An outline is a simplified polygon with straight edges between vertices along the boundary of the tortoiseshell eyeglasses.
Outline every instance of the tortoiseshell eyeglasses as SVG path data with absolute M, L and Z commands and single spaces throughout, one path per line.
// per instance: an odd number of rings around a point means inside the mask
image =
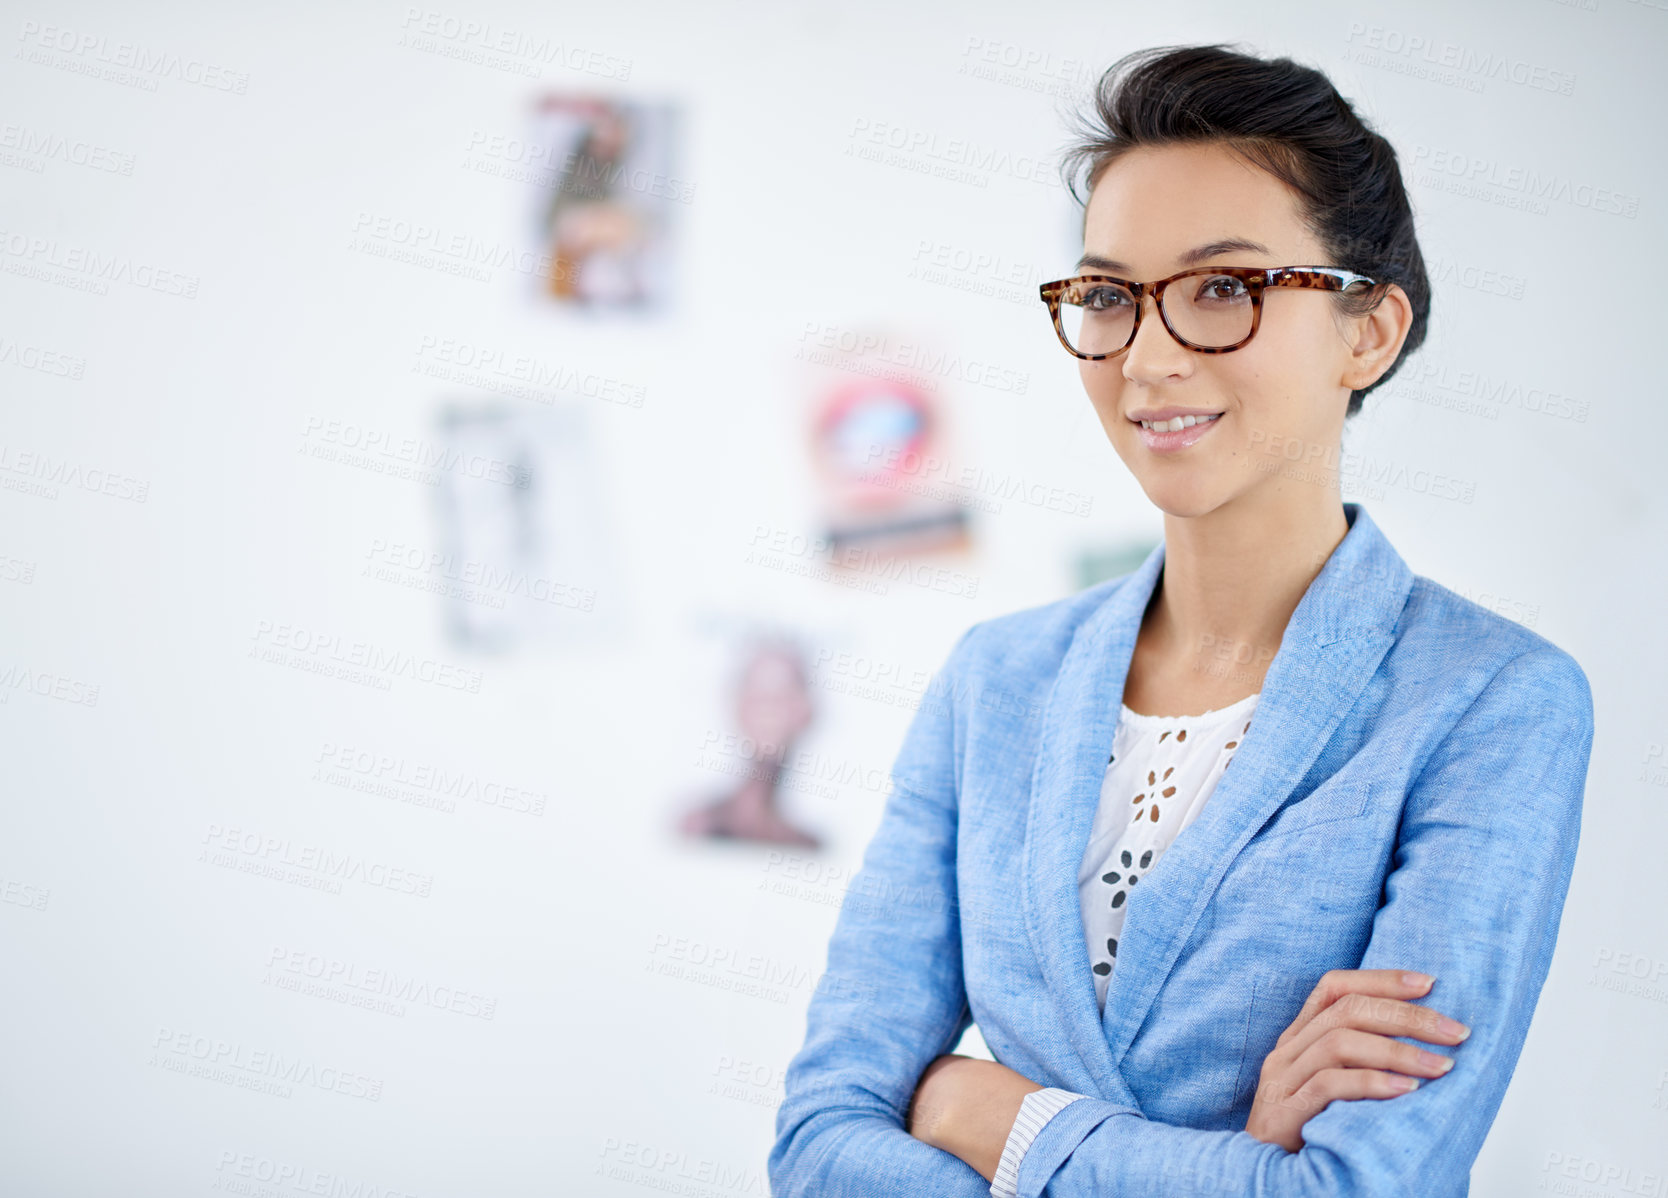
M 1118 356 L 1132 344 L 1144 310 L 1144 297 L 1151 294 L 1169 334 L 1184 347 L 1202 353 L 1224 353 L 1243 347 L 1258 332 L 1264 289 L 1278 287 L 1340 292 L 1357 284 L 1378 285 L 1372 278 L 1337 268 L 1313 266 L 1262 268 L 1216 266 L 1191 269 L 1154 282 L 1140 283 L 1105 275 L 1084 275 L 1042 284 L 1039 293 L 1049 309 L 1058 337 L 1067 350 L 1080 359 L 1101 360 Z

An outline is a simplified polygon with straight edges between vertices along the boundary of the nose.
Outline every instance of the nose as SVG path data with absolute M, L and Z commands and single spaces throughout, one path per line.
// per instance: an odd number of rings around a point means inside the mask
M 1178 342 L 1164 325 L 1156 298 L 1149 293 L 1141 298 L 1143 309 L 1133 342 L 1123 356 L 1123 375 L 1132 382 L 1153 383 L 1187 377 L 1192 373 L 1196 354 Z

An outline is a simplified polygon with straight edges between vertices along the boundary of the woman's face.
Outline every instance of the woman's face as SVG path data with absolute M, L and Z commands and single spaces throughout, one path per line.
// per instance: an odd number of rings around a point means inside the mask
M 1174 516 L 1200 516 L 1242 496 L 1313 485 L 1335 489 L 1341 431 L 1351 386 L 1364 386 L 1361 361 L 1352 351 L 1355 323 L 1335 316 L 1333 296 L 1325 292 L 1272 287 L 1264 291 L 1259 329 L 1248 344 L 1224 354 L 1200 354 L 1173 340 L 1148 298 L 1132 345 L 1118 358 L 1078 362 L 1084 387 L 1114 448 L 1156 506 Z M 1299 216 L 1297 196 L 1284 183 L 1217 144 L 1132 149 L 1103 170 L 1086 207 L 1084 273 L 1107 273 L 1137 281 L 1154 281 L 1195 266 L 1335 266 Z M 1137 419 L 1221 413 L 1209 423 L 1159 441 Z M 1188 255 L 1216 246 L 1196 260 Z

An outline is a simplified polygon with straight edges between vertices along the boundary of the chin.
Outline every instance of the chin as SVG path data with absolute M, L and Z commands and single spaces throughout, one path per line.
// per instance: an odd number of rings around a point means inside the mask
M 1216 481 L 1203 479 L 1193 480 L 1172 478 L 1161 480 L 1139 479 L 1143 490 L 1154 506 L 1169 516 L 1190 518 L 1205 515 L 1219 507 L 1227 497 Z

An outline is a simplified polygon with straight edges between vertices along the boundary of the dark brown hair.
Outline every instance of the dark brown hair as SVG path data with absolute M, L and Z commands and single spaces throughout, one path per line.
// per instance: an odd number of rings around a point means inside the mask
M 1078 125 L 1079 140 L 1067 149 L 1061 169 L 1068 191 L 1087 209 L 1087 197 L 1078 195 L 1077 176 L 1084 167 L 1091 192 L 1106 167 L 1131 148 L 1191 142 L 1219 142 L 1290 186 L 1299 195 L 1302 217 L 1330 256 L 1329 264 L 1401 286 L 1412 306 L 1412 325 L 1397 359 L 1373 385 L 1351 392 L 1346 417 L 1357 414 L 1367 393 L 1387 381 L 1426 337 L 1431 289 L 1416 236 L 1412 211 L 1393 147 L 1359 117 L 1323 72 L 1283 57 L 1265 60 L 1219 45 L 1148 48 L 1122 57 L 1104 72 L 1095 89 L 1093 120 Z M 1385 294 L 1382 285 L 1357 294 L 1333 293 L 1341 311 L 1355 316 L 1371 309 Z

